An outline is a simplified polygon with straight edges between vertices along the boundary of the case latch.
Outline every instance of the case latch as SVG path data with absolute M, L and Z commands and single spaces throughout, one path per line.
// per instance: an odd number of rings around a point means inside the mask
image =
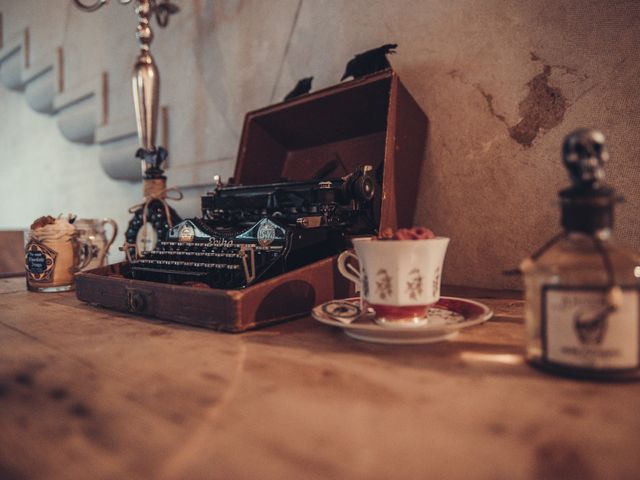
M 139 314 L 144 313 L 151 313 L 153 291 L 147 290 L 142 290 L 134 288 L 127 288 L 127 307 L 130 312 Z

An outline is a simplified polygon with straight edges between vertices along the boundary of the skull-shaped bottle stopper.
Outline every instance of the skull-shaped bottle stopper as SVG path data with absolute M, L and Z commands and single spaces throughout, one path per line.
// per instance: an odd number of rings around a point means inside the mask
M 562 224 L 566 231 L 579 231 L 590 234 L 605 228 L 611 228 L 613 224 L 613 208 L 617 200 L 614 190 L 604 183 L 604 166 L 609 157 L 605 144 L 605 137 L 600 131 L 591 129 L 577 129 L 565 138 L 563 149 L 563 161 L 571 176 L 572 185 L 560 192 L 562 211 Z
M 604 165 L 609 160 L 609 155 L 606 148 L 604 134 L 598 130 L 582 128 L 574 131 L 565 138 L 563 149 L 563 160 L 565 165 L 569 172 L 572 182 L 576 185 L 591 185 L 599 182 L 603 180 L 605 175 L 604 170 Z

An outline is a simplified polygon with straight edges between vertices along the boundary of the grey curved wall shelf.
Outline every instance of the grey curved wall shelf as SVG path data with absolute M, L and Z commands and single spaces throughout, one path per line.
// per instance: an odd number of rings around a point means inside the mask
M 65 83 L 64 70 L 64 52 L 62 47 L 55 48 L 38 60 L 31 59 L 29 30 L 25 29 L 21 34 L 17 35 L 5 42 L 0 42 L 0 81 L 6 88 L 23 93 L 29 106 L 36 112 L 54 117 L 61 134 L 69 141 L 82 144 L 96 144 L 100 146 L 99 156 L 101 166 L 107 175 L 115 180 L 138 181 L 142 179 L 139 164 L 133 157 L 138 144 L 135 120 L 132 111 L 130 115 L 109 112 L 109 74 L 105 72 L 81 84 L 69 86 Z M 167 109 L 163 107 L 160 117 L 160 131 L 165 143 L 168 137 L 167 130 Z

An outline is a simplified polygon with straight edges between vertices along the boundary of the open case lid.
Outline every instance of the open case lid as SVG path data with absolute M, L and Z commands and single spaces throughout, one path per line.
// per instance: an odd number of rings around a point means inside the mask
M 248 113 L 245 118 L 233 183 L 247 185 L 271 183 L 285 180 L 292 181 L 309 180 L 327 164 L 332 163 L 335 167 L 328 176 L 334 178 L 350 173 L 358 166 L 366 164 L 372 165 L 382 192 L 375 207 L 380 229 L 412 226 L 428 124 L 427 117 L 399 80 L 397 74 L 390 69 L 359 79 L 345 82 L 319 91 Z

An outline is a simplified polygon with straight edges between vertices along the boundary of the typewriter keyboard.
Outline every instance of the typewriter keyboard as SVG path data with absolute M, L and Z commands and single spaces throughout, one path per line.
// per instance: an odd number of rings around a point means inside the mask
M 266 268 L 274 263 L 284 250 L 284 246 L 263 246 L 252 244 L 243 244 L 226 241 L 218 244 L 199 242 L 179 242 L 165 241 L 159 243 L 154 250 L 137 259 L 132 260 L 131 265 L 134 278 L 143 280 L 150 279 L 157 281 L 160 274 L 167 283 L 205 283 L 215 288 L 239 288 L 249 285 Z

